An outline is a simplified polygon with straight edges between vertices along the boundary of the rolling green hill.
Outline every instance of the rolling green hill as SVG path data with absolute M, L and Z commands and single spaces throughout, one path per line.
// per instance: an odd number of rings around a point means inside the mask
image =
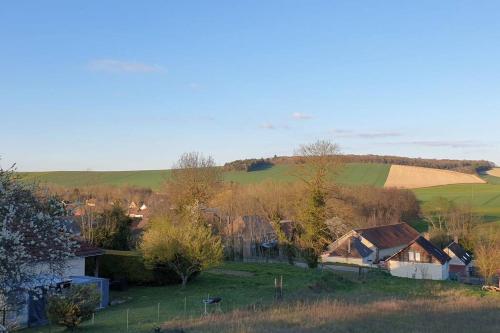
M 151 188 L 157 191 L 170 175 L 170 170 L 141 170 L 139 171 L 69 171 L 39 172 L 21 173 L 21 176 L 28 181 L 36 181 L 42 184 L 51 184 L 63 186 L 74 187 L 102 185 L 125 186 L 126 185 Z M 343 168 L 336 177 L 339 183 L 350 185 L 356 185 L 363 184 L 381 187 L 383 186 L 387 177 L 390 166 L 382 164 L 349 163 Z M 225 180 L 245 184 L 258 182 L 269 179 L 273 179 L 279 181 L 293 181 L 297 179 L 294 175 L 294 167 L 291 165 L 277 165 L 268 169 L 257 171 L 248 172 L 244 171 L 232 171 L 224 172 L 224 176 Z
M 484 215 L 486 221 L 491 221 L 500 220 L 500 184 L 464 184 L 440 186 L 427 188 L 417 189 L 414 190 L 419 200 L 423 202 L 428 201 L 436 197 L 444 197 L 454 201 L 453 202 L 470 204 L 477 213 Z
M 20 173 L 21 177 L 27 181 L 34 181 L 43 184 L 50 184 L 71 187 L 77 187 L 103 185 L 124 186 L 130 185 L 131 186 L 145 187 L 154 189 L 158 189 L 163 182 L 170 176 L 170 170 L 142 170 L 140 171 L 65 171 L 43 172 L 38 172 Z
M 143 170 L 139 171 L 110 171 L 106 172 L 78 171 L 67 171 L 20 173 L 28 181 L 37 181 L 41 183 L 72 187 L 103 185 L 124 186 L 126 185 L 151 188 L 155 190 L 160 189 L 161 185 L 170 175 L 170 170 Z M 470 203 L 478 213 L 485 215 L 487 221 L 500 221 L 500 177 L 486 176 L 483 177 L 489 184 L 471 184 L 438 186 L 413 190 L 422 202 L 428 201 L 435 197 L 445 197 L 459 203 Z M 339 183 L 347 185 L 371 185 L 379 187 L 383 187 L 391 166 L 387 164 L 365 163 L 349 163 L 336 175 L 336 179 Z M 294 165 L 280 164 L 264 170 L 248 172 L 242 171 L 232 171 L 224 172 L 224 180 L 245 184 L 258 182 L 270 179 L 281 181 L 293 181 L 297 179 L 294 175 Z

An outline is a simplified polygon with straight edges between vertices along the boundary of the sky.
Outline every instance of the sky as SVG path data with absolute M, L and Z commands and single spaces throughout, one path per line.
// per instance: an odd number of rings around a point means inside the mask
M 471 159 L 485 159 L 500 163 L 500 1 L 278 1 L 272 0 L 250 1 L 21 1 L 2 1 L 0 10 L 0 166 L 6 168 L 15 162 L 19 171 L 74 170 L 129 170 L 170 168 L 182 153 L 194 151 L 213 156 L 218 164 L 237 159 L 292 154 L 298 146 L 321 139 L 337 142 L 345 154 L 386 154 L 415 157 Z

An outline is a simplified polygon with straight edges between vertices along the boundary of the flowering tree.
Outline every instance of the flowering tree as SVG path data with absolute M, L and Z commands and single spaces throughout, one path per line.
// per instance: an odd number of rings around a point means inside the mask
M 0 309 L 4 311 L 17 305 L 26 291 L 35 291 L 34 288 L 40 286 L 40 277 L 45 277 L 45 281 L 51 276 L 61 276 L 66 266 L 67 260 L 73 256 L 77 243 L 71 239 L 71 235 L 67 230 L 63 221 L 64 209 L 61 203 L 53 197 L 43 194 L 37 186 L 24 184 L 16 175 L 13 170 L 0 170 Z

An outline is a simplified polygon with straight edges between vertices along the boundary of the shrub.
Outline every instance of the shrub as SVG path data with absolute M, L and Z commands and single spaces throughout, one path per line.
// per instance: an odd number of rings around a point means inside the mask
M 173 269 L 181 279 L 183 288 L 193 276 L 201 271 L 217 265 L 221 262 L 223 255 L 223 250 L 220 237 L 213 235 L 211 229 L 203 224 L 195 222 L 191 222 L 176 224 L 172 223 L 168 218 L 162 218 L 155 221 L 145 233 L 140 248 L 147 263 L 153 267 L 163 267 Z
M 318 263 L 319 257 L 313 248 L 307 248 L 302 251 L 302 256 L 303 258 L 306 262 L 309 268 L 316 268 L 318 267 Z
M 51 296 L 48 298 L 47 312 L 48 318 L 54 323 L 66 327 L 72 331 L 85 319 L 89 319 L 92 314 L 99 305 L 100 297 L 94 285 L 75 285 Z

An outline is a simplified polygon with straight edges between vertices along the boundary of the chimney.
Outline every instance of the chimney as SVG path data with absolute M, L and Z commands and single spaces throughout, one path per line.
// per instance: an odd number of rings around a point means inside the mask
M 454 235 L 454 242 L 458 244 L 458 236 L 456 235 Z
M 430 240 L 430 233 L 428 232 L 424 232 L 422 235 L 422 237 L 426 239 L 426 240 Z

